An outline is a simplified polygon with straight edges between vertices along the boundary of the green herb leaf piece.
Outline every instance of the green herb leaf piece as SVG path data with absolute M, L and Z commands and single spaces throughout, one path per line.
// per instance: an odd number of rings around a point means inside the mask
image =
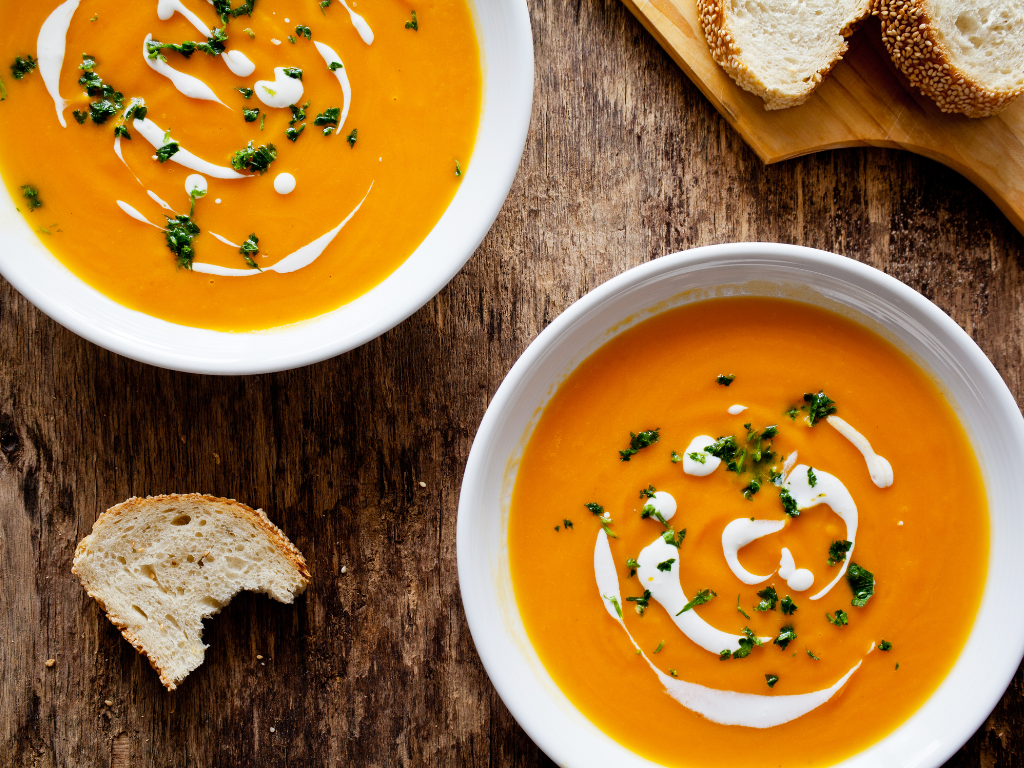
M 156 150 L 155 157 L 160 164 L 167 162 L 170 158 L 178 152 L 180 148 L 177 142 L 169 142 Z
M 673 564 L 676 562 L 676 558 L 670 558 L 657 564 L 657 570 L 664 572 L 670 572 Z
M 665 641 L 661 641 L 657 647 L 653 652 L 655 654 L 659 653 L 665 645 Z
M 660 439 L 660 427 L 653 430 L 645 430 L 638 433 L 630 432 L 630 443 L 629 448 L 619 451 L 620 461 L 628 462 L 638 451 L 648 447 L 656 442 Z
M 339 69 L 343 68 L 343 63 L 336 61 L 332 62 L 328 65 L 329 70 L 333 72 Z
M 727 375 L 717 375 L 716 382 L 720 385 L 727 387 L 731 385 L 736 378 L 734 374 Z
M 358 139 L 358 129 L 353 129 L 348 136 L 346 140 L 349 144 L 353 149 Z
M 844 626 L 848 625 L 848 616 L 845 611 L 840 609 L 835 611 L 835 615 L 834 617 L 826 613 L 826 617 L 829 621 L 829 622 L 835 626 Z
M 260 112 L 259 108 L 252 109 L 242 108 L 243 115 L 245 122 L 249 123 L 254 122 L 259 118 Z
M 304 131 L 306 128 L 306 124 L 304 123 L 297 129 L 291 127 L 287 128 L 285 132 L 286 136 L 290 141 L 295 142 Z
M 791 615 L 797 611 L 798 607 L 788 594 L 787 596 L 780 601 L 780 610 L 785 615 Z
M 295 32 L 298 37 L 304 37 L 308 40 L 311 40 L 312 33 L 309 27 L 301 24 L 295 27 Z
M 254 90 L 252 88 L 236 87 L 234 88 L 246 99 L 251 99 L 254 94 Z
M 885 640 L 881 640 L 878 646 L 879 650 L 882 651 L 887 652 L 892 650 L 892 643 Z
M 873 573 L 861 567 L 855 563 L 851 562 L 848 570 L 846 576 L 854 595 L 851 604 L 856 607 L 863 607 L 874 594 L 875 581 Z
M 414 31 L 418 31 L 418 20 L 416 11 L 412 9 L 411 16 L 411 21 L 405 22 L 405 28 L 410 29 Z
M 22 185 L 21 188 L 23 196 L 26 199 L 30 212 L 42 207 L 43 207 L 43 203 L 39 198 L 39 190 L 29 185 Z
M 303 78 L 303 70 L 299 68 L 290 67 L 286 67 L 281 70 L 287 77 L 301 81 Z
M 808 481 L 811 488 L 816 487 L 817 483 L 817 478 L 813 470 L 813 467 L 808 467 L 807 473 Z
M 591 511 L 594 516 L 603 515 L 604 511 L 604 507 L 599 504 L 591 502 L 592 503 L 585 503 L 584 507 Z
M 21 80 L 36 69 L 38 62 L 31 55 L 27 55 L 27 58 L 23 59 L 18 55 L 11 67 L 13 77 L 17 80 Z
M 750 616 L 741 608 L 740 601 L 741 595 L 738 594 L 736 607 L 738 612 L 745 618 L 749 620 Z
M 820 660 L 820 658 L 813 654 L 810 650 L 805 647 L 806 652 L 808 656 L 812 659 L 816 661 Z
M 805 393 L 803 397 L 809 408 L 808 420 L 811 426 L 815 426 L 817 422 L 837 412 L 837 408 L 834 402 L 823 391 L 819 391 L 817 394 Z
M 777 645 L 783 650 L 785 650 L 789 643 L 797 638 L 797 635 L 794 629 L 790 624 L 781 628 L 777 637 L 773 640 L 773 644 Z
M 754 611 L 763 612 L 770 610 L 775 610 L 778 602 L 778 596 L 773 584 L 756 593 L 758 597 L 762 598 L 760 602 L 754 607 Z
M 702 605 L 717 597 L 717 593 L 709 589 L 702 589 L 704 590 L 699 590 L 695 597 L 688 602 L 676 615 L 677 616 L 690 610 L 697 606 Z
M 255 174 L 263 174 L 269 169 L 270 165 L 277 157 L 277 151 L 275 145 L 271 144 L 254 147 L 253 142 L 249 141 L 247 147 L 234 153 L 231 160 L 232 167 L 237 171 L 247 170 Z
M 602 595 L 602 597 L 610 602 L 613 606 L 617 614 L 620 619 L 622 618 L 622 610 L 619 602 L 617 598 L 613 596 L 609 597 Z
M 786 487 L 780 489 L 779 497 L 783 507 L 784 512 L 791 517 L 799 516 L 800 514 L 796 501 Z
M 769 688 L 772 689 L 779 680 L 778 676 L 771 674 L 765 674 L 766 681 Z
M 852 542 L 845 540 L 833 540 L 829 548 L 829 556 L 827 562 L 828 566 L 833 566 L 840 562 L 845 561 L 848 553 L 852 546 Z

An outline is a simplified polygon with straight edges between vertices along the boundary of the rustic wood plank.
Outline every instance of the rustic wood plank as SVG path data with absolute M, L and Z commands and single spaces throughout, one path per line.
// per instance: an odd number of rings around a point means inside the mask
M 915 91 L 897 70 L 883 44 L 880 23 L 870 17 L 850 39 L 850 50 L 804 105 L 784 110 L 766 111 L 760 98 L 739 88 L 713 60 L 701 28 L 695 0 L 623 0 L 632 11 L 764 161 L 771 163 L 824 149 L 869 145 L 907 149 L 937 160 L 962 173 L 991 197 L 1020 231 L 1024 232 L 1024 101 L 1013 105 L 998 116 L 981 120 L 942 114 L 930 99 Z
M 248 378 L 213 378 L 165 372 L 119 358 L 64 331 L 0 283 L 0 766 L 216 766 L 273 765 L 550 766 L 497 699 L 477 658 L 461 608 L 456 580 L 455 523 L 459 482 L 472 439 L 491 394 L 528 342 L 570 303 L 622 270 L 683 248 L 731 240 L 775 240 L 826 248 L 879 267 L 918 289 L 952 315 L 989 354 L 1019 401 L 1024 393 L 1024 239 L 985 196 L 956 173 L 930 160 L 886 149 L 845 149 L 766 166 L 617 0 L 530 0 L 538 58 L 534 120 L 521 171 L 499 221 L 471 262 L 437 298 L 400 327 L 355 352 L 298 371 Z M 110 625 L 69 572 L 73 548 L 103 509 L 134 494 L 195 490 L 233 497 L 264 507 L 306 554 L 315 581 L 294 607 L 243 594 L 207 625 L 208 660 L 175 694 L 164 693 L 155 675 Z M 1024 764 L 1024 677 L 1020 673 L 991 718 L 949 765 L 958 768 L 1004 767 Z

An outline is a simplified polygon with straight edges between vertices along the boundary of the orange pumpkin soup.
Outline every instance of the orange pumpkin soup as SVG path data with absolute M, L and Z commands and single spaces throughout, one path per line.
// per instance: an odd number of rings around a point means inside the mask
M 378 285 L 416 249 L 450 204 L 473 152 L 482 99 L 481 60 L 472 15 L 466 0 L 359 2 L 340 0 L 163 0 L 17 3 L 1 0 L 0 58 L 5 62 L 0 108 L 0 173 L 26 219 L 55 256 L 83 280 L 121 304 L 176 323 L 222 330 L 264 329 L 306 319 L 335 309 Z
M 517 602 L 529 637 L 555 682 L 588 718 L 624 746 L 660 764 L 672 766 L 824 766 L 840 761 L 879 740 L 909 717 L 939 685 L 964 645 L 983 592 L 988 552 L 988 507 L 977 461 L 953 410 L 927 375 L 892 344 L 848 319 L 812 306 L 777 299 L 731 298 L 705 301 L 664 312 L 618 335 L 583 362 L 560 386 L 541 414 L 517 470 L 509 523 L 510 563 Z

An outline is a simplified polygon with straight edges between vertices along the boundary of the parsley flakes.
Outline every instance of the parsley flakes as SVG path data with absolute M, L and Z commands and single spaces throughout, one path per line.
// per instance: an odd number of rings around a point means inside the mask
M 26 59 L 17 56 L 14 62 L 11 66 L 13 77 L 18 80 L 22 79 L 27 75 L 34 71 L 37 67 L 38 61 L 28 54 Z
M 763 599 L 753 609 L 758 612 L 765 612 L 769 610 L 776 610 L 776 606 L 778 601 L 778 596 L 776 590 L 772 584 L 763 590 L 757 592 L 757 596 Z
M 657 570 L 664 572 L 670 572 L 672 568 L 672 565 L 676 562 L 676 558 L 670 558 L 657 564 Z
M 773 640 L 773 644 L 778 645 L 780 649 L 785 650 L 789 643 L 797 638 L 797 635 L 792 625 L 788 625 L 781 628 L 777 637 Z
M 179 267 L 191 270 L 195 255 L 193 244 L 194 239 L 200 234 L 200 230 L 193 220 L 197 198 L 205 196 L 206 192 L 193 189 L 190 195 L 191 201 L 191 209 L 188 215 L 180 214 L 173 218 L 164 216 L 167 220 L 167 228 L 165 232 L 167 246 L 175 256 Z
M 254 232 L 246 240 L 239 249 L 247 265 L 262 272 L 262 270 L 252 257 L 259 253 L 259 239 Z
M 692 609 L 697 606 L 702 605 L 717 597 L 717 593 L 709 589 L 698 590 L 697 595 L 686 604 L 675 616 L 678 616 Z
M 619 451 L 620 461 L 627 462 L 636 454 L 641 450 L 659 441 L 660 437 L 660 428 L 656 428 L 652 430 L 645 430 L 638 433 L 630 432 L 630 443 L 629 448 Z
M 830 623 L 839 627 L 848 625 L 848 616 L 845 611 L 840 609 L 835 611 L 835 615 L 834 617 L 827 613 L 825 614 Z
M 771 674 L 765 674 L 766 681 L 767 685 L 770 689 L 773 688 L 779 679 L 777 675 Z
M 780 610 L 785 615 L 791 615 L 797 611 L 798 607 L 788 594 L 787 596 L 780 601 Z
M 717 376 L 716 380 L 717 384 L 727 387 L 731 385 L 736 378 L 734 374 L 730 374 L 728 375 L 721 375 Z
M 828 566 L 833 566 L 840 562 L 845 561 L 848 553 L 852 547 L 852 542 L 845 540 L 833 540 L 829 548 L 829 556 L 827 562 Z
M 42 207 L 43 207 L 43 203 L 39 198 L 39 190 L 29 185 L 22 185 L 21 188 L 23 196 L 26 199 L 30 212 Z
M 809 409 L 808 422 L 813 427 L 821 420 L 837 412 L 837 408 L 834 402 L 823 391 L 819 391 L 817 394 L 805 393 L 803 397 L 804 401 L 809 405 L 803 407 Z
M 414 31 L 418 31 L 418 20 L 416 11 L 412 9 L 411 14 L 411 21 L 405 22 L 405 28 L 410 29 Z
M 879 650 L 886 652 L 891 651 L 892 647 L 892 643 L 885 640 L 881 640 L 878 646 Z
M 863 607 L 874 594 L 875 581 L 873 573 L 861 567 L 855 563 L 851 562 L 846 575 L 854 596 L 850 604 L 856 607 Z
M 277 151 L 275 145 L 271 144 L 255 147 L 250 139 L 247 147 L 234 153 L 231 160 L 232 167 L 237 171 L 247 170 L 255 174 L 263 174 L 269 169 L 270 165 L 277 157 Z

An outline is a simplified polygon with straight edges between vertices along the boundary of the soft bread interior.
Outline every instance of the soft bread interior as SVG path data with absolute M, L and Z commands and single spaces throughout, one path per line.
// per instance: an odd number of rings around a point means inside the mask
M 152 499 L 133 499 L 106 512 L 76 550 L 73 570 L 130 642 L 146 654 L 168 688 L 173 688 L 202 663 L 206 646 L 202 643 L 202 620 L 214 615 L 241 590 L 263 592 L 287 604 L 305 589 L 309 578 L 301 555 L 263 513 L 233 502 L 198 496 L 171 496 Z
M 821 0 L 723 0 L 727 5 L 728 26 L 741 53 L 743 62 L 754 76 L 772 90 L 785 94 L 798 94 L 806 91 L 817 73 L 830 68 L 846 49 L 844 34 L 867 13 L 864 1 L 829 2 Z
M 976 83 L 995 91 L 1017 90 L 1024 86 L 1024 2 L 1001 0 L 928 0 L 924 5 L 925 14 L 932 22 L 937 40 L 948 52 L 952 64 Z

